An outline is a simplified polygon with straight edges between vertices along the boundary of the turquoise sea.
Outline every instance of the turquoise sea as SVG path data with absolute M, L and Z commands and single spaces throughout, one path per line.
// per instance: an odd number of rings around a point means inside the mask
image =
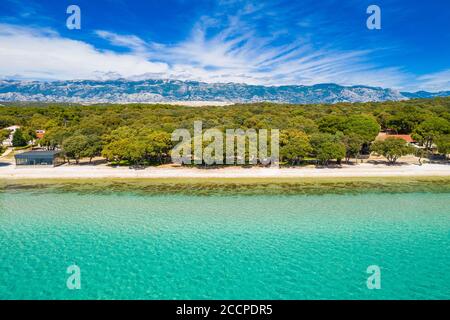
M 425 193 L 334 195 L 265 196 L 213 196 L 113 194 L 84 194 L 57 192 L 7 191 L 0 194 L 0 299 L 330 299 L 450 299 L 450 197 L 448 193 Z M 368 265 L 378 265 L 381 269 L 381 290 L 369 290 L 366 285 Z M 66 285 L 68 267 L 74 264 L 81 269 L 81 290 L 69 290 Z

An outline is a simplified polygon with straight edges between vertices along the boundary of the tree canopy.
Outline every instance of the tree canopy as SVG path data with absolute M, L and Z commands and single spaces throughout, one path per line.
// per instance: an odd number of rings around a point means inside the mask
M 450 134 L 450 121 L 443 118 L 437 117 L 430 117 L 419 124 L 414 130 L 413 137 L 424 144 L 426 148 L 430 149 L 434 141 L 443 135 Z
M 24 134 L 21 129 L 16 129 L 16 130 L 13 135 L 12 142 L 13 147 L 19 147 L 26 146 L 27 144 L 27 139 L 26 139 Z
M 401 101 L 300 105 L 267 103 L 239 104 L 223 107 L 215 106 L 194 108 L 190 107 L 158 104 L 110 104 L 84 105 L 53 103 L 30 103 L 24 104 L 6 103 L 0 109 L 0 124 L 2 128 L 12 125 L 20 125 L 22 130 L 16 139 L 16 145 L 32 140 L 35 130 L 46 130 L 45 137 L 38 142 L 48 149 L 65 147 L 67 157 L 77 160 L 81 157 L 91 158 L 102 155 L 111 161 L 154 164 L 167 162 L 173 144 L 169 137 L 174 129 L 184 128 L 193 134 L 193 122 L 200 119 L 203 123 L 203 129 L 216 128 L 222 131 L 226 129 L 280 129 L 280 155 L 288 164 L 298 164 L 306 158 L 315 158 L 322 163 L 327 163 L 331 160 L 358 157 L 360 153 L 366 152 L 380 130 L 390 129 L 403 134 L 413 134 L 414 138 L 429 148 L 435 144 L 441 151 L 445 151 L 447 138 L 450 133 L 450 98 L 435 98 Z
M 286 161 L 292 164 L 298 164 L 301 160 L 309 155 L 313 150 L 310 144 L 308 135 L 300 130 L 291 129 L 282 132 L 280 139 L 280 153 L 281 161 Z
M 390 137 L 383 141 L 375 141 L 372 145 L 371 150 L 376 153 L 382 155 L 388 159 L 389 163 L 393 164 L 402 156 L 414 153 L 414 149 L 410 146 L 408 146 L 406 142 L 402 139 L 397 138 L 393 137 Z

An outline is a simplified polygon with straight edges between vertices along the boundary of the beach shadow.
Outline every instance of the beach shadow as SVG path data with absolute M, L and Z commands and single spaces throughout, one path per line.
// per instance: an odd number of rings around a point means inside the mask
M 369 160 L 365 162 L 376 166 L 377 165 L 391 166 L 393 167 L 397 166 L 398 167 L 408 165 L 411 163 L 403 162 L 397 162 L 393 164 L 388 161 L 384 160 Z
M 97 160 L 93 160 L 90 162 L 88 161 L 82 162 L 78 165 L 85 166 L 93 166 L 103 164 L 105 164 L 109 162 L 105 159 L 95 159 Z
M 328 165 L 316 165 L 315 168 L 318 169 L 341 169 L 343 168 L 342 165 L 335 164 L 332 164 Z
M 97 160 L 92 160 L 91 162 L 87 161 L 80 161 L 78 164 L 74 161 L 72 159 L 70 163 L 66 161 L 61 165 L 72 166 L 94 166 L 108 163 L 108 161 L 104 159 L 99 159 Z
M 434 161 L 429 161 L 426 163 L 433 164 L 446 165 L 450 165 L 450 161 L 449 160 L 445 160 L 444 162 L 444 160 L 440 161 L 432 160 Z
M 448 158 L 444 155 L 433 155 L 427 159 L 427 162 L 431 164 L 449 165 L 450 165 L 450 159 L 446 159 Z
M 0 167 L 3 167 L 12 166 L 12 163 L 6 162 L 0 162 Z
M 356 166 L 360 164 L 360 162 L 350 161 L 348 162 L 343 162 L 343 164 L 350 166 Z

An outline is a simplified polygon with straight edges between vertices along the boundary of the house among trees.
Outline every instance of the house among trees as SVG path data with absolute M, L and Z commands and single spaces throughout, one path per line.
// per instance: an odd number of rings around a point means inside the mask
M 409 144 L 415 144 L 416 142 L 411 136 L 410 134 L 393 134 L 386 132 L 380 132 L 377 136 L 375 140 L 378 141 L 383 141 L 387 139 L 388 138 L 395 138 L 402 139 Z
M 44 130 L 37 130 L 35 131 L 36 137 L 36 139 L 42 139 L 44 136 L 46 131 Z

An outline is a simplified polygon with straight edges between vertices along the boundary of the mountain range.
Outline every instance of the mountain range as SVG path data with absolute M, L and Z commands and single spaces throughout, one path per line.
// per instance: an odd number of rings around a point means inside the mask
M 32 101 L 43 102 L 102 103 L 162 102 L 197 101 L 214 101 L 238 103 L 258 102 L 267 101 L 271 102 L 304 104 L 311 103 L 362 102 L 377 101 L 394 101 L 418 98 L 428 98 L 450 96 L 450 91 L 434 92 L 419 91 L 415 92 L 401 92 L 391 89 L 358 85 L 354 86 L 343 86 L 335 84 L 319 84 L 310 86 L 298 85 L 273 86 L 251 85 L 236 83 L 207 83 L 195 81 L 168 80 L 154 79 L 135 81 L 123 79 L 115 80 L 75 80 L 46 82 L 42 81 L 0 80 L 0 102 Z

